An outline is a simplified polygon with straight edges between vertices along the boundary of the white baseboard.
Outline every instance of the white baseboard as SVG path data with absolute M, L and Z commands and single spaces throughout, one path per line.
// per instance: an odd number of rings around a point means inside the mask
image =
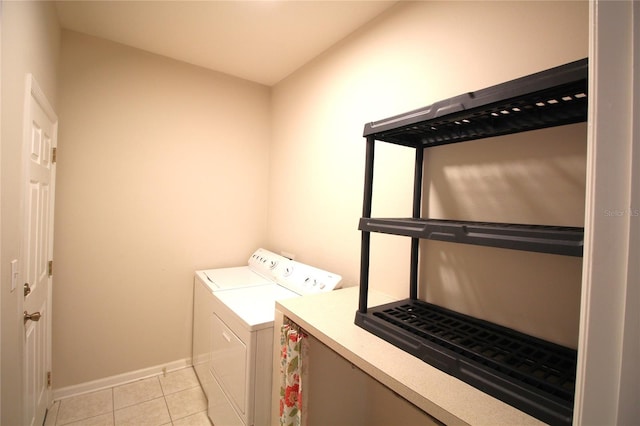
M 104 389 L 136 381 L 142 379 L 159 375 L 168 372 L 174 371 L 192 366 L 192 362 L 191 358 L 187 358 L 135 371 L 129 372 L 92 381 L 57 389 L 53 389 L 53 399 L 54 401 Z

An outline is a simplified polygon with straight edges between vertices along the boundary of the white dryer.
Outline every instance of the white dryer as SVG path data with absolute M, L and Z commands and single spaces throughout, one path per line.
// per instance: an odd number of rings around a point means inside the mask
M 194 315 L 193 364 L 208 399 L 208 415 L 215 425 L 228 426 L 268 425 L 270 419 L 274 321 L 275 301 L 307 294 L 333 290 L 340 286 L 341 276 L 294 261 L 263 249 L 259 249 L 250 257 L 247 267 L 214 269 L 196 272 L 194 283 Z

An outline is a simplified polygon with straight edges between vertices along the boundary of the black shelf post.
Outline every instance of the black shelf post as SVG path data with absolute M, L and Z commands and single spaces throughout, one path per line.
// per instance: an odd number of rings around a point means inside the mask
M 421 218 L 422 188 L 423 170 L 424 148 L 416 146 L 415 161 L 414 182 L 413 207 L 412 218 Z M 410 283 L 410 299 L 417 300 L 418 296 L 418 275 L 419 253 L 419 238 L 411 238 Z
M 370 250 L 370 232 L 363 231 L 361 237 L 361 259 L 360 276 L 359 299 L 359 312 L 366 314 L 367 310 L 368 289 Z M 363 202 L 363 208 L 362 217 L 371 218 L 373 181 L 373 172 L 375 145 L 375 138 L 369 135 L 366 140 L 365 174 Z

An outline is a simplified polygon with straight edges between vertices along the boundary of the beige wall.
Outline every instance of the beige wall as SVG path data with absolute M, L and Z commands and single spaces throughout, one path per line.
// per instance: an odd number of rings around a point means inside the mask
M 22 294 L 20 290 L 10 292 L 10 260 L 19 258 L 21 241 L 20 232 L 20 171 L 25 87 L 25 75 L 31 72 L 55 109 L 58 97 L 57 86 L 57 63 L 60 40 L 56 12 L 52 3 L 35 2 L 2 1 L 1 92 L 1 192 L 1 260 L 2 270 L 0 294 L 1 304 L 1 350 L 2 414 L 0 424 L 7 425 L 20 424 L 22 420 L 20 408 L 22 399 L 22 334 L 23 328 L 21 318 Z
M 361 214 L 365 149 L 362 131 L 364 123 L 424 106 L 436 101 L 588 56 L 588 3 L 580 2 L 401 2 L 393 9 L 274 87 L 272 97 L 273 131 L 268 232 L 271 248 L 292 253 L 300 260 L 343 274 L 346 286 L 359 284 L 360 233 L 356 229 Z M 425 217 L 503 221 L 581 226 L 583 222 L 586 148 L 586 125 L 577 125 L 555 131 L 540 131 L 533 147 L 530 137 L 520 136 L 504 141 L 495 139 L 430 149 L 425 156 Z M 575 347 L 577 343 L 581 270 L 581 259 L 442 244 L 424 243 L 422 298 Z M 411 216 L 413 150 L 379 143 L 376 148 L 373 203 L 373 216 Z M 408 239 L 375 234 L 372 238 L 371 287 L 402 298 L 408 296 Z
M 587 56 L 587 2 L 468 2 L 403 2 L 275 87 L 270 101 L 268 88 L 71 32 L 64 32 L 59 84 L 56 88 L 55 52 L 59 43 L 55 13 L 50 4 L 3 2 L 2 54 L 2 420 L 16 418 L 19 353 L 19 332 L 15 294 L 8 292 L 8 261 L 18 255 L 17 215 L 9 206 L 18 202 L 16 162 L 21 121 L 24 71 L 31 70 L 59 113 L 60 121 L 57 193 L 54 298 L 54 388 L 60 388 L 190 357 L 192 272 L 201 267 L 237 265 L 246 261 L 247 251 L 261 245 L 295 254 L 299 260 L 344 274 L 346 285 L 358 285 L 360 240 L 357 223 L 361 213 L 364 154 L 362 124 L 455 95 Z M 540 152 L 517 140 L 497 165 L 486 152 L 481 162 L 461 170 L 448 162 L 453 154 L 473 158 L 496 141 L 440 148 L 427 156 L 426 178 L 435 178 L 426 207 L 430 216 L 582 224 L 584 166 L 584 128 L 574 126 L 559 155 L 553 146 Z M 568 276 L 567 283 L 547 282 L 547 287 L 561 287 L 559 292 L 544 292 L 555 305 L 539 300 L 529 306 L 515 305 L 506 314 L 500 294 L 515 291 L 518 301 L 528 298 L 531 286 L 514 287 L 500 276 L 469 280 L 466 268 L 467 247 L 450 253 L 452 269 L 430 269 L 428 298 L 498 321 L 516 321 L 515 326 L 567 344 L 576 344 L 580 263 L 577 259 L 533 257 L 544 266 L 531 269 L 531 259 L 516 252 L 508 260 L 528 266 L 531 273 L 547 269 Z M 413 153 L 409 149 L 378 145 L 373 215 L 410 215 Z M 372 287 L 402 297 L 406 296 L 408 246 L 405 239 L 375 235 L 373 241 Z M 498 195 L 480 191 L 462 177 L 479 175 L 489 183 L 505 172 L 514 184 L 530 183 L 529 176 L 561 184 L 546 204 L 539 204 L 542 184 L 524 200 L 509 198 L 510 187 Z M 473 189 L 471 200 L 443 196 L 453 172 L 455 188 Z M 563 327 L 554 330 L 538 315 L 551 309 L 551 318 L 564 315 Z M 486 202 L 492 196 L 509 206 L 508 210 Z M 486 256 L 493 265 L 506 252 Z M 391 255 L 387 265 L 375 261 Z M 483 273 L 496 268 L 479 265 Z M 562 305 L 570 306 L 563 314 L 557 312 Z
M 269 88 L 81 34 L 63 30 L 60 75 L 58 172 L 55 229 L 55 276 L 53 332 L 53 363 L 56 389 L 184 359 L 190 363 L 193 271 L 199 268 L 233 266 L 245 263 L 252 250 L 266 243 L 266 220 L 269 149 Z

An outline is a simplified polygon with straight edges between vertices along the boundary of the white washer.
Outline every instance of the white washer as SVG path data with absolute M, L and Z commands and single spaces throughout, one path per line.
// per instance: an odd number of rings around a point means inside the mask
M 273 280 L 269 278 L 278 264 L 290 260 L 262 248 L 258 248 L 249 258 L 246 266 L 220 268 L 196 271 L 194 283 L 194 309 L 193 326 L 192 361 L 194 369 L 206 395 L 209 397 L 213 380 L 210 370 L 211 351 L 212 347 L 213 301 L 212 292 L 221 291 L 272 284 Z
M 276 254 L 262 248 L 258 248 L 248 259 L 247 265 L 236 267 L 220 268 L 196 271 L 196 276 L 210 287 L 210 291 L 216 291 L 261 285 L 274 283 L 273 277 L 276 268 L 290 259 Z
M 215 269 L 196 272 L 194 283 L 194 315 L 193 364 L 208 399 L 208 415 L 215 425 L 226 426 L 268 425 L 270 421 L 274 321 L 275 301 L 307 294 L 328 291 L 338 287 L 341 280 L 340 276 L 283 257 L 263 249 L 259 249 L 249 258 L 248 267 Z

